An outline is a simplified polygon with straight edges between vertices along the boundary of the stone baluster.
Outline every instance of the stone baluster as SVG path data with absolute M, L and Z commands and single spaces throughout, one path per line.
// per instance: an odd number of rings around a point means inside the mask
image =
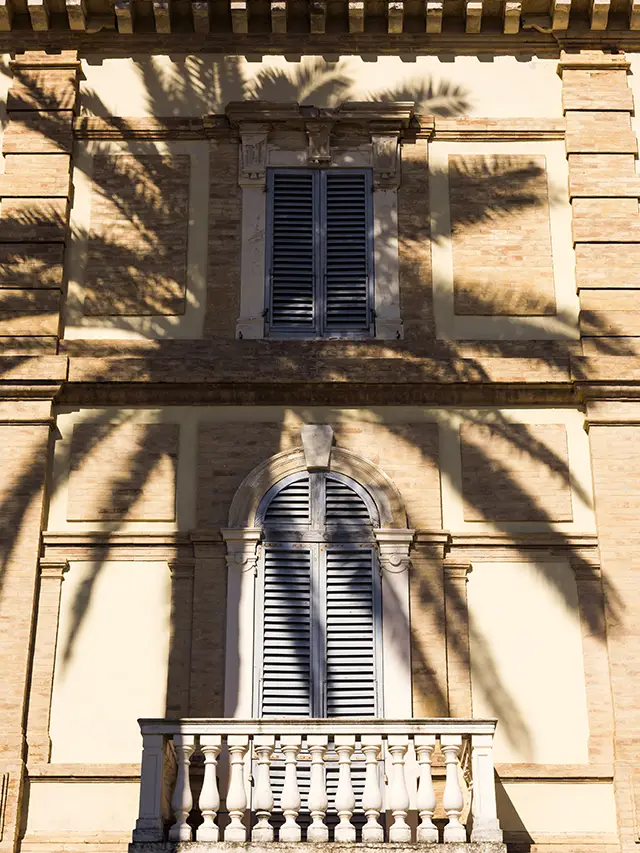
M 229 735 L 227 741 L 230 759 L 230 778 L 226 802 L 230 822 L 224 832 L 224 841 L 245 842 L 247 834 L 246 828 L 243 823 L 244 814 L 247 806 L 247 799 L 244 776 L 245 760 L 249 742 L 248 736 L 236 735 Z
M 301 744 L 301 736 L 281 736 L 281 743 L 282 750 L 285 756 L 285 776 L 281 799 L 282 810 L 286 821 L 281 828 L 279 835 L 280 841 L 296 842 L 301 840 L 301 830 L 296 821 L 301 805 L 301 801 L 297 779 L 297 760 Z
M 256 783 L 253 798 L 253 808 L 257 817 L 257 823 L 252 831 L 251 838 L 252 842 L 272 842 L 274 837 L 274 830 L 269 821 L 273 808 L 274 800 L 270 778 L 270 765 L 275 742 L 274 736 L 264 735 L 255 735 L 253 741 L 257 760 Z
M 443 800 L 443 807 L 449 819 L 444 829 L 444 842 L 466 842 L 466 830 L 459 820 L 464 804 L 463 795 L 460 783 L 458 769 L 459 769 L 458 760 L 463 738 L 459 735 L 441 735 L 441 747 L 445 757 L 446 771 L 446 779 Z
M 203 782 L 199 800 L 199 807 L 204 821 L 196 830 L 196 840 L 215 842 L 219 841 L 219 829 L 215 822 L 220 806 L 220 799 L 216 775 L 217 759 L 221 749 L 221 735 L 200 735 L 200 749 L 204 756 L 205 764 Z
M 493 756 L 493 736 L 489 734 L 472 734 L 471 738 L 472 750 L 472 804 L 473 826 L 471 834 L 471 842 L 502 842 L 503 836 L 497 816 Z
M 307 831 L 307 840 L 311 842 L 328 842 L 328 828 L 324 822 L 328 804 L 328 800 L 326 788 L 325 758 L 328 742 L 328 736 L 307 736 L 307 746 L 312 757 L 310 787 L 308 799 L 308 806 L 312 821 Z
M 143 734 L 143 743 L 139 805 L 139 814 L 133 834 L 133 842 L 154 842 L 163 840 L 163 817 L 162 810 L 164 775 L 164 759 L 165 739 L 163 735 L 151 734 Z
M 362 750 L 366 759 L 366 772 L 362 803 L 367 822 L 362 831 L 362 838 L 363 842 L 379 843 L 384 841 L 384 831 L 379 822 L 379 818 L 382 808 L 382 796 L 378 763 L 382 744 L 382 738 L 378 736 L 366 736 L 362 735 Z
M 391 756 L 392 765 L 388 793 L 389 806 L 393 815 L 394 821 L 389 831 L 389 841 L 407 843 L 411 842 L 411 830 L 406 821 L 409 805 L 409 795 L 406 783 L 405 772 L 405 759 L 408 747 L 408 738 L 404 736 L 388 736 L 388 749 Z
M 190 759 L 195 747 L 195 737 L 190 735 L 174 735 L 173 740 L 177 763 L 177 775 L 176 784 L 172 800 L 172 806 L 176 819 L 169 831 L 169 841 L 190 841 L 192 832 L 191 827 L 187 822 L 193 803 L 189 773 Z
M 351 778 L 351 757 L 355 747 L 355 735 L 335 736 L 334 742 L 339 762 L 339 775 L 335 801 L 336 810 L 340 821 L 335 830 L 335 842 L 354 842 L 356 838 L 356 830 L 351 820 L 355 807 L 355 798 Z
M 438 841 L 438 831 L 432 819 L 436 806 L 436 798 L 432 776 L 432 754 L 434 750 L 436 741 L 435 735 L 416 735 L 414 741 L 419 767 L 419 784 L 417 794 L 417 808 L 421 821 L 417 829 L 417 842 L 433 843 Z

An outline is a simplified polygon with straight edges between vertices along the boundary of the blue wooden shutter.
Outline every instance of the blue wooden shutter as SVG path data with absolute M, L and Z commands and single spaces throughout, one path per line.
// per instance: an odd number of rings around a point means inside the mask
M 316 328 L 317 236 L 317 179 L 313 172 L 301 170 L 278 170 L 269 172 L 268 188 L 270 201 L 269 236 L 269 298 L 268 321 L 270 329 L 285 333 L 313 333 Z
M 377 700 L 377 625 L 378 617 L 375 591 L 374 556 L 371 548 L 341 548 L 328 546 L 326 554 L 326 716 L 377 716 L 379 712 Z
M 324 297 L 323 325 L 326 333 L 368 333 L 371 327 L 371 280 L 372 258 L 371 187 L 370 173 L 359 170 L 333 171 L 323 172 L 323 227 L 324 236 L 323 251 Z
M 262 717 L 287 716 L 312 716 L 312 663 L 311 659 L 312 605 L 311 583 L 312 557 L 311 550 L 292 547 L 267 546 L 264 555 L 263 635 L 261 692 L 260 703 Z

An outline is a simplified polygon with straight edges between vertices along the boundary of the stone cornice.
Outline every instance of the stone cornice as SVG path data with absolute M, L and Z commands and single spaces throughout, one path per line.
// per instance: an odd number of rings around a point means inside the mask
M 0 422 L 46 422 L 51 412 L 42 408 L 45 403 L 97 405 L 207 403 L 241 402 L 248 397 L 264 403 L 308 402 L 310 393 L 319 406 L 325 401 L 342 404 L 350 394 L 352 404 L 404 404 L 430 402 L 454 405 L 525 403 L 580 405 L 592 400 L 640 400 L 640 358 L 623 356 L 585 357 L 546 351 L 530 358 L 480 355 L 464 357 L 452 355 L 422 356 L 407 350 L 371 342 L 356 345 L 332 346 L 330 342 L 195 342 L 193 348 L 174 349 L 165 342 L 152 350 L 117 354 L 116 342 L 105 341 L 99 355 L 7 357 L 0 360 L 0 404 Z
M 420 139 L 432 139 L 438 141 L 489 142 L 527 141 L 549 141 L 565 139 L 565 122 L 564 118 L 487 118 L 465 117 L 443 118 L 426 114 L 415 114 L 409 123 L 400 122 L 399 135 L 405 145 Z M 214 139 L 237 139 L 239 134 L 226 115 L 207 115 L 199 117 L 118 117 L 80 116 L 75 118 L 73 126 L 74 138 L 81 140 L 98 140 L 111 141 L 132 140 L 143 141 L 160 140 L 183 141 Z M 379 132 L 380 121 L 390 124 L 396 120 L 390 110 L 382 113 L 383 118 L 371 121 L 372 133 Z M 326 120 L 317 117 L 306 120 L 308 125 Z M 274 122 L 270 119 L 262 123 L 268 125 Z M 252 118 L 250 124 L 261 123 Z M 301 122 L 300 117 L 296 115 L 295 121 Z M 363 115 L 358 117 L 362 124 Z

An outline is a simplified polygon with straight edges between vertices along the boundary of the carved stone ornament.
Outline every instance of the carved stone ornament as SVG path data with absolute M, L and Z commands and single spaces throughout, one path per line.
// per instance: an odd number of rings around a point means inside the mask
M 309 163 L 318 165 L 331 162 L 331 151 L 330 140 L 333 122 L 314 122 L 305 124 L 308 141 L 308 159 Z
M 310 424 L 301 427 L 301 436 L 305 458 L 306 466 L 308 470 L 327 470 L 329 466 L 333 441 L 333 430 L 330 425 Z
M 260 528 L 246 528 L 242 529 L 223 529 L 221 532 L 227 548 L 226 560 L 228 569 L 243 572 L 256 571 L 260 554 L 260 543 L 262 532 Z
M 266 180 L 268 133 L 267 128 L 255 128 L 249 129 L 241 128 L 241 156 L 240 183 L 259 184 L 264 184 Z
M 377 528 L 374 532 L 378 548 L 381 570 L 388 573 L 397 574 L 408 572 L 411 566 L 409 550 L 415 534 L 415 529 Z
M 379 134 L 373 134 L 371 138 L 372 142 L 373 158 L 374 186 L 382 188 L 398 188 L 400 181 L 400 149 L 399 136 L 397 132 Z

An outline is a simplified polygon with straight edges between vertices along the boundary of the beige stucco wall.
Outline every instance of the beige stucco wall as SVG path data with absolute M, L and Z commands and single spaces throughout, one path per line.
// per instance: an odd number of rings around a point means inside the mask
M 497 57 L 490 61 L 460 55 L 451 62 L 436 57 L 413 56 L 411 61 L 404 61 L 398 56 L 381 56 L 364 59 L 359 56 L 344 56 L 329 64 L 321 57 L 309 56 L 297 61 L 288 61 L 284 56 L 264 57 L 257 61 L 241 57 L 201 54 L 197 56 L 178 57 L 158 56 L 146 59 L 88 57 L 82 61 L 85 79 L 81 85 L 81 109 L 97 115 L 146 116 L 184 116 L 223 111 L 227 102 L 253 98 L 271 101 L 297 101 L 319 106 L 335 106 L 346 100 L 415 100 L 425 112 L 495 117 L 561 116 L 561 83 L 556 73 L 557 60 L 534 58 L 528 62 L 518 62 L 515 57 Z
M 65 836 L 68 842 L 70 833 L 78 833 L 77 839 L 87 842 L 93 837 L 105 841 L 111 836 L 129 836 L 137 815 L 139 786 L 136 781 L 113 780 L 98 782 L 36 780 L 31 783 L 29 793 L 29 804 L 26 842 L 39 840 L 44 843 L 56 840 L 56 836 Z M 107 838 L 101 837 L 103 833 L 108 833 Z
M 565 561 L 537 563 L 533 560 L 512 562 L 474 562 L 468 583 L 473 701 L 473 716 L 486 717 L 498 716 L 499 721 L 495 744 L 495 761 L 510 763 L 522 762 L 579 764 L 588 762 L 588 723 L 577 591 L 573 571 Z
M 497 788 L 498 810 L 503 830 L 509 832 L 527 832 L 537 841 L 570 843 L 571 835 L 581 837 L 591 834 L 602 834 L 601 842 L 615 842 L 616 818 L 613 786 L 607 783 L 527 782 L 500 783 Z
M 166 562 L 72 562 L 63 584 L 50 727 L 53 762 L 114 763 L 139 762 L 141 744 L 137 719 L 142 716 L 163 716 L 165 712 L 170 626 L 170 574 Z

